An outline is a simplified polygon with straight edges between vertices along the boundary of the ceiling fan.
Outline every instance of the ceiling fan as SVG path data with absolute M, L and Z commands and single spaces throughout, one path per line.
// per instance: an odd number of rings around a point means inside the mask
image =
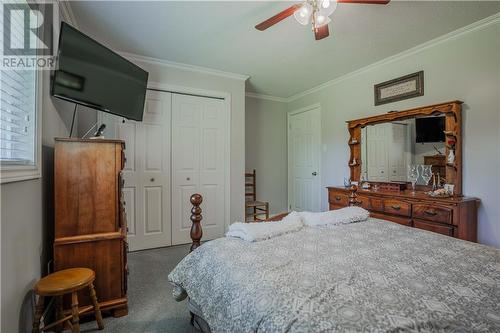
M 338 3 L 363 4 L 376 4 L 383 5 L 388 4 L 391 0 L 305 0 L 303 3 L 295 4 L 272 17 L 262 22 L 254 27 L 258 30 L 263 31 L 276 24 L 293 14 L 295 18 L 300 24 L 305 25 L 311 24 L 316 40 L 320 40 L 329 36 L 328 23 L 332 22 L 329 16 L 335 11 Z

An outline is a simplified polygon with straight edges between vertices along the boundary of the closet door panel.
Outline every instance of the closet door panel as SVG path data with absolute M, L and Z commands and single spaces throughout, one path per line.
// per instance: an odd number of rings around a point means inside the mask
M 123 190 L 128 226 L 128 235 L 129 247 L 131 251 L 171 245 L 171 200 L 170 196 L 171 184 L 171 164 L 170 160 L 171 148 L 171 94 L 166 92 L 148 91 L 146 97 L 145 109 L 142 123 L 110 115 L 103 115 L 103 121 L 111 130 L 105 134 L 125 141 L 125 166 L 123 172 L 124 185 Z
M 172 127 L 172 160 L 173 180 L 172 197 L 173 207 L 172 244 L 190 243 L 189 231 L 191 227 L 189 197 L 195 193 L 200 193 L 204 199 L 201 207 L 203 218 L 202 223 L 204 240 L 216 238 L 223 236 L 225 215 L 225 174 L 226 124 L 227 118 L 223 106 L 223 101 L 215 99 L 174 94 L 172 101 L 173 122 Z

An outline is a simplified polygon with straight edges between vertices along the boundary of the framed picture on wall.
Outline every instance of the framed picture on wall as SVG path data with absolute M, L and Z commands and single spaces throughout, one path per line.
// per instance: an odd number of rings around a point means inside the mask
M 374 87 L 374 96 L 375 106 L 379 105 L 399 101 L 424 95 L 424 71 L 420 71 L 405 76 L 377 84 Z

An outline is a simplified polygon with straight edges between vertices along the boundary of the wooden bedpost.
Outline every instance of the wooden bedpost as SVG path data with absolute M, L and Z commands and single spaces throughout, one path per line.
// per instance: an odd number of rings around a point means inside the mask
M 192 214 L 190 218 L 192 222 L 192 224 L 190 232 L 190 236 L 192 240 L 192 244 L 190 248 L 190 252 L 194 251 L 198 247 L 200 246 L 200 241 L 202 237 L 202 229 L 201 225 L 202 215 L 201 216 L 202 210 L 200 206 L 203 200 L 202 196 L 199 194 L 194 194 L 190 197 L 190 201 L 193 206 L 191 210 L 191 214 Z
M 357 186 L 355 185 L 351 185 L 350 189 L 349 202 L 349 206 L 355 206 L 359 205 L 359 202 L 357 200 Z

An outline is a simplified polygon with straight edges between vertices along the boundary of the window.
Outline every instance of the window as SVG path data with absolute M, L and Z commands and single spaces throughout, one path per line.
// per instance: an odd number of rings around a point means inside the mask
M 40 80 L 41 72 L 37 70 L 21 70 L 5 69 L 0 71 L 0 183 L 41 177 L 40 162 L 40 125 L 38 107 L 39 92 L 41 87 Z M 16 20 L 13 16 L 13 37 L 22 38 L 23 20 Z

